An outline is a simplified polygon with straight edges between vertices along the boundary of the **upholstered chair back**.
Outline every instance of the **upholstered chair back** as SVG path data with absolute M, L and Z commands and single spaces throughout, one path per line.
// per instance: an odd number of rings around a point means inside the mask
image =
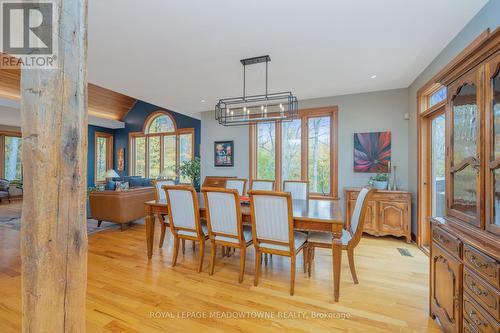
M 258 191 L 251 191 L 251 198 L 252 212 L 254 219 L 253 224 L 255 235 L 257 239 L 289 243 L 291 228 L 290 223 L 293 223 L 290 215 L 291 207 L 291 199 L 289 193 Z
M 274 189 L 274 181 L 267 181 L 256 180 L 252 181 L 252 190 L 256 190 L 273 191 Z
M 206 189 L 206 200 L 205 204 L 208 209 L 211 232 L 227 234 L 229 235 L 238 236 L 238 226 L 237 209 L 236 204 L 237 204 L 235 194 L 233 191 L 227 192 L 212 191 L 211 189 Z
M 308 196 L 308 182 L 304 181 L 284 181 L 283 185 L 283 191 L 286 192 L 290 192 L 293 200 L 307 200 Z
M 166 200 L 166 192 L 161 188 L 164 186 L 171 186 L 175 185 L 175 181 L 173 180 L 161 179 L 159 180 L 152 180 L 152 183 L 155 189 L 155 198 L 157 201 L 162 200 Z
M 186 228 L 196 230 L 195 200 L 193 193 L 194 189 L 189 189 L 188 186 L 166 186 L 165 190 L 168 202 L 171 222 L 175 228 Z
M 246 180 L 247 179 L 227 179 L 226 182 L 226 188 L 229 189 L 235 189 L 237 190 L 239 195 L 242 196 L 245 194 Z

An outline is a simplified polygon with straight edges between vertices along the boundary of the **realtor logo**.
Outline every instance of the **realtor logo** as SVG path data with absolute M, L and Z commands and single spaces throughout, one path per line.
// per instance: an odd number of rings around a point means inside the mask
M 1 16 L 1 49 L 2 55 L 0 64 L 0 68 L 6 68 L 21 65 L 22 68 L 39 68 L 48 69 L 55 68 L 57 63 L 57 57 L 55 53 L 57 49 L 56 27 L 58 10 L 57 5 L 54 0 L 43 0 L 34 2 L 17 0 L 0 0 Z

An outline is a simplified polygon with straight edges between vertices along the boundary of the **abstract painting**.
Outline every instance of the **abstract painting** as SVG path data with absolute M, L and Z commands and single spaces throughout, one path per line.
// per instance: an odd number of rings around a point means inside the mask
M 385 132 L 361 133 L 354 133 L 354 172 L 375 173 L 388 173 L 391 159 L 391 132 Z

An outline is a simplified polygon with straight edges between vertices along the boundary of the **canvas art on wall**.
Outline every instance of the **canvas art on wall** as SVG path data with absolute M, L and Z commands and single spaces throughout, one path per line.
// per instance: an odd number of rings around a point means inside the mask
M 117 168 L 118 171 L 124 171 L 124 148 L 119 148 L 118 150 L 117 159 L 118 163 Z
M 354 133 L 354 172 L 379 173 L 388 173 L 391 159 L 391 132 L 385 132 L 361 133 Z
M 230 167 L 234 166 L 234 141 L 215 141 L 214 144 L 214 167 Z

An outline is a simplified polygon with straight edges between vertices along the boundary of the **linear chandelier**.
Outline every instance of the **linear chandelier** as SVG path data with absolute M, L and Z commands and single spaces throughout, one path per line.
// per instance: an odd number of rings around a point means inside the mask
M 296 97 L 290 92 L 268 93 L 268 64 L 271 60 L 269 55 L 256 57 L 239 60 L 243 66 L 243 97 L 220 99 L 215 108 L 215 118 L 220 124 L 225 126 L 246 125 L 260 123 L 282 121 L 290 121 L 294 119 L 298 112 L 298 102 Z M 255 64 L 264 63 L 265 61 L 266 73 L 265 94 L 259 95 L 246 96 L 246 66 Z

